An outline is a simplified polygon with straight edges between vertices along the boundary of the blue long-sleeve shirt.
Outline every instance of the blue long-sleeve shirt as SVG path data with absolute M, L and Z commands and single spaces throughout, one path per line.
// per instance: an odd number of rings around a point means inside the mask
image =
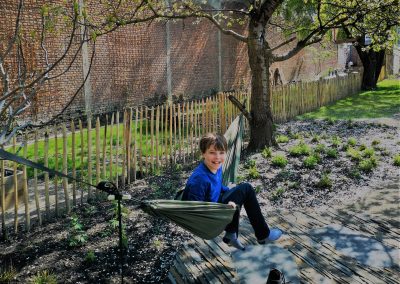
M 189 178 L 186 184 L 183 195 L 182 200 L 199 201 L 214 202 L 218 202 L 221 192 L 224 193 L 230 189 L 222 184 L 222 167 L 218 169 L 218 170 L 215 174 L 211 172 L 203 162 L 201 162 L 198 167 L 194 170 L 192 174 Z

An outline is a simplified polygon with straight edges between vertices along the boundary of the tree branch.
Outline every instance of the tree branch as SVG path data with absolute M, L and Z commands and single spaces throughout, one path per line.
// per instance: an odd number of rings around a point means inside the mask
M 228 97 L 231 102 L 239 109 L 248 120 L 250 122 L 252 120 L 252 116 L 251 115 L 246 109 L 245 105 L 244 105 L 232 95 L 229 95 Z

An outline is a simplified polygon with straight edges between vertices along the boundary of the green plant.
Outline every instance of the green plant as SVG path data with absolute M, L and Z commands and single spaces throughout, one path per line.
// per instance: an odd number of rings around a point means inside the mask
M 57 282 L 57 280 L 56 275 L 46 270 L 44 270 L 39 272 L 33 278 L 31 282 L 33 284 L 56 284 Z
M 238 175 L 236 179 L 237 181 L 237 183 L 241 183 L 241 182 L 245 181 L 245 177 L 242 175 Z
M 11 265 L 10 267 L 4 267 L 0 269 L 0 283 L 11 283 L 11 281 L 15 278 L 17 274 L 17 270 Z
M 256 167 L 253 167 L 248 170 L 248 175 L 247 175 L 249 179 L 256 179 L 260 177 L 260 173 L 258 171 Z
M 361 152 L 355 149 L 350 147 L 347 151 L 347 155 L 353 160 L 359 161 L 360 159 L 361 161 Z
M 261 155 L 265 158 L 270 158 L 272 155 L 272 149 L 269 147 L 265 147 L 262 152 Z
M 295 139 L 300 139 L 302 137 L 300 133 L 296 132 L 298 133 L 291 133 L 290 138 Z
M 296 182 L 289 182 L 288 187 L 290 189 L 296 189 L 300 188 L 300 183 L 295 181 Z
M 303 162 L 303 165 L 307 168 L 311 169 L 315 168 L 318 163 L 319 160 L 317 156 L 313 155 L 306 157 Z
M 285 188 L 281 187 L 278 187 L 276 190 L 271 193 L 271 199 L 273 200 L 277 200 L 281 198 L 281 196 L 282 198 L 285 191 Z
M 89 263 L 93 263 L 96 259 L 96 256 L 94 252 L 95 251 L 89 250 L 86 255 L 85 258 L 85 262 Z
M 359 170 L 360 169 L 354 168 L 350 170 L 348 174 L 349 177 L 355 179 L 359 179 L 361 178 L 361 174 Z
M 361 160 L 358 165 L 359 170 L 363 171 L 364 172 L 372 172 L 372 171 L 376 166 L 377 168 L 377 160 L 375 156 L 373 156 L 367 159 Z
M 380 140 L 373 140 L 371 143 L 372 146 L 378 146 L 376 145 L 380 144 Z
M 338 157 L 338 153 L 337 149 L 333 148 L 328 148 L 326 152 L 327 157 L 332 158 L 336 158 Z
M 262 186 L 261 185 L 257 185 L 255 188 L 255 193 L 258 194 L 262 191 Z
M 319 153 L 325 153 L 326 149 L 326 146 L 324 144 L 320 143 L 314 148 L 314 152 Z
M 315 143 L 320 141 L 321 137 L 319 135 L 315 134 L 314 134 L 311 140 L 311 142 Z
M 250 169 L 250 168 L 254 168 L 256 165 L 256 161 L 251 159 L 247 161 L 245 165 L 245 168 Z
M 357 143 L 357 141 L 354 137 L 351 137 L 347 140 L 347 144 L 354 147 Z
M 290 155 L 294 156 L 309 155 L 311 151 L 311 150 L 310 146 L 309 146 L 303 142 L 301 142 L 296 145 L 290 148 L 289 147 L 289 151 Z
M 365 144 L 361 144 L 359 147 L 359 151 L 362 151 L 366 149 L 367 148 Z
M 333 118 L 329 117 L 325 119 L 325 120 L 328 125 L 332 125 L 337 121 Z
M 363 153 L 362 153 L 364 157 L 371 157 L 375 155 L 375 152 L 373 148 L 367 148 L 365 149 L 364 149 Z
M 322 188 L 331 188 L 332 186 L 332 181 L 328 173 L 323 173 L 320 179 L 317 183 L 317 187 Z
M 278 167 L 283 168 L 288 164 L 288 160 L 287 159 L 284 155 L 279 155 L 279 154 L 275 156 L 274 156 L 271 161 L 271 163 L 273 166 L 277 166 Z
M 393 164 L 396 166 L 400 167 L 400 154 L 396 154 L 393 158 Z
M 73 247 L 80 246 L 84 245 L 87 241 L 88 237 L 85 231 L 84 230 L 83 226 L 79 221 L 77 215 L 72 215 L 71 217 L 70 228 L 70 232 L 68 240 L 69 240 L 69 246 Z
M 335 147 L 339 147 L 341 145 L 342 141 L 340 137 L 338 136 L 333 136 L 331 140 L 332 145 L 337 146 Z
M 289 137 L 284 135 L 278 135 L 276 138 L 276 142 L 279 143 L 287 143 L 289 141 Z

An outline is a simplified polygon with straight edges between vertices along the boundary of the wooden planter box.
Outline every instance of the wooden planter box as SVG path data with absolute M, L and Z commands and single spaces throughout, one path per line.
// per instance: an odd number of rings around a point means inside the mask
M 4 186 L 5 194 L 5 202 L 4 200 L 5 208 L 6 210 L 11 208 L 14 206 L 15 202 L 14 178 L 14 171 L 9 169 L 5 169 L 5 188 Z M 17 171 L 17 176 L 18 198 L 18 203 L 23 203 L 24 201 L 23 180 L 23 172 L 21 171 Z M 0 202 L 0 208 L 1 206 L 2 202 L 1 204 Z

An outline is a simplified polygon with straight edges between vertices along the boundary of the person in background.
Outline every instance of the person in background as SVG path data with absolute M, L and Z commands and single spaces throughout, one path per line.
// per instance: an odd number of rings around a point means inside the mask
M 230 189 L 226 186 L 222 184 L 222 166 L 224 162 L 227 149 L 227 141 L 223 135 L 212 133 L 208 133 L 202 137 L 199 144 L 203 159 L 190 176 L 183 192 L 182 200 L 195 201 L 215 202 L 227 204 L 237 209 L 231 222 L 226 226 L 223 241 L 229 245 L 241 250 L 245 249 L 238 239 L 239 220 L 241 207 L 244 206 L 248 217 L 255 233 L 258 243 L 261 244 L 278 240 L 282 236 L 282 231 L 278 229 L 270 229 L 267 224 L 263 216 L 253 187 L 248 183 L 243 183 Z

